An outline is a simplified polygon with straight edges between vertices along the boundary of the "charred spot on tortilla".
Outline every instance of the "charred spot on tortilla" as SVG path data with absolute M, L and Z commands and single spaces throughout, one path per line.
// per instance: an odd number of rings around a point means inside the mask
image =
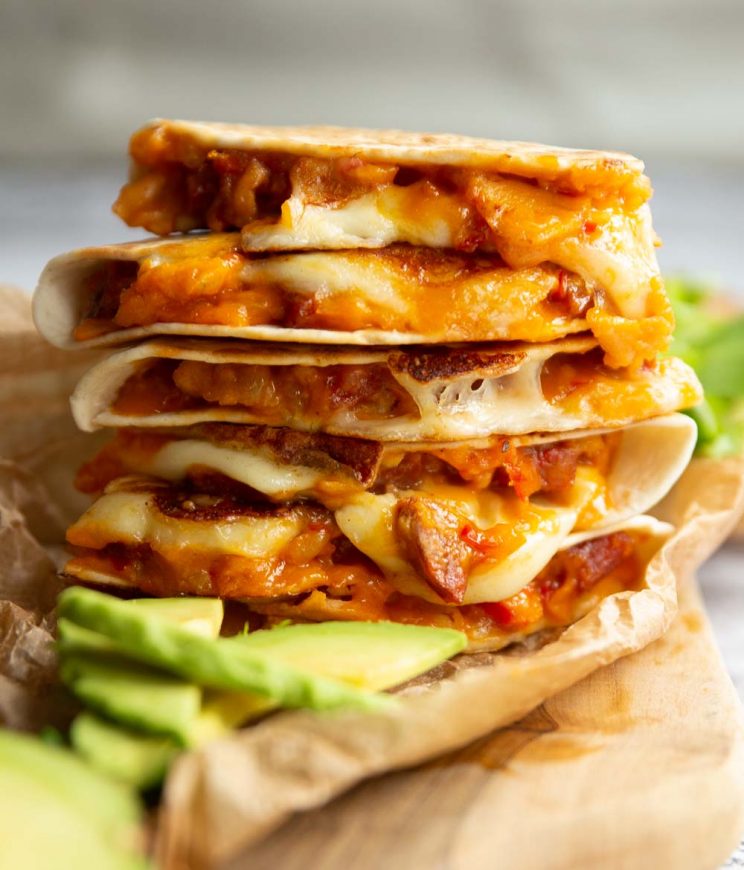
M 388 363 L 393 373 L 404 374 L 420 383 L 425 384 L 437 381 L 448 381 L 466 376 L 479 377 L 499 377 L 512 372 L 524 361 L 527 355 L 524 351 L 495 350 L 491 351 L 473 351 L 460 348 L 441 347 L 414 351 L 405 351 L 390 355 Z
M 154 503 L 160 513 L 170 518 L 201 523 L 210 523 L 248 517 L 268 517 L 275 518 L 292 516 L 296 511 L 294 506 L 290 504 L 278 506 L 270 503 L 248 502 L 230 495 L 214 495 L 173 488 L 164 488 L 154 491 Z

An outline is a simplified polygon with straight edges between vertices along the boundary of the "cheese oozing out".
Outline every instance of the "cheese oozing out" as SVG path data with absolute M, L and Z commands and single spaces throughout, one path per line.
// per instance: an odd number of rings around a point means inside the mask
M 486 182 L 484 214 L 496 240 L 490 244 L 514 269 L 551 261 L 603 287 L 621 315 L 636 319 L 645 316 L 649 296 L 660 281 L 650 211 L 646 204 L 631 212 L 609 207 L 596 214 L 579 199 L 573 211 L 565 205 L 568 197 L 538 189 L 525 182 L 500 179 Z M 284 203 L 279 220 L 249 223 L 242 232 L 243 247 L 250 251 L 377 248 L 400 242 L 435 248 L 456 248 L 470 217 L 461 195 L 444 193 L 426 185 L 390 186 L 330 207 L 305 202 L 300 193 L 295 193 Z M 505 225 L 504 210 L 526 220 L 517 226 L 515 221 Z M 584 220 L 584 214 L 591 214 L 596 220 Z
M 502 522 L 515 526 L 522 539 L 521 545 L 499 558 L 483 560 L 470 571 L 463 604 L 499 601 L 510 597 L 527 585 L 561 547 L 570 534 L 583 507 L 595 498 L 601 486 L 590 469 L 578 469 L 576 481 L 564 507 L 537 501 L 527 503 L 487 490 L 475 492 L 458 487 L 440 487 L 430 490 L 441 504 L 467 517 L 468 525 L 477 530 L 487 530 Z M 438 603 L 439 598 L 421 578 L 404 549 L 396 532 L 397 507 L 401 500 L 419 494 L 402 492 L 379 495 L 364 493 L 355 497 L 334 513 L 338 525 L 351 542 L 377 564 L 389 580 L 404 593 Z
M 581 338 L 530 346 L 516 345 L 507 352 L 484 352 L 482 364 L 465 366 L 466 371 L 420 376 L 418 354 L 406 355 L 403 362 L 381 351 L 319 353 L 287 348 L 251 346 L 248 350 L 232 346 L 181 341 L 174 350 L 157 343 L 139 345 L 111 356 L 92 368 L 79 384 L 72 398 L 73 415 L 84 431 L 103 426 L 179 426 L 211 421 L 281 426 L 384 441 L 460 440 L 496 434 L 516 435 L 542 431 L 560 432 L 595 427 L 617 427 L 698 404 L 702 392 L 692 369 L 675 357 L 661 359 L 648 368 L 609 370 L 602 366 L 594 341 Z M 324 377 L 325 366 L 338 364 L 340 373 L 353 378 L 357 398 L 338 389 L 334 381 Z M 164 356 L 178 363 L 147 390 L 148 365 L 174 366 L 157 361 Z M 256 373 L 269 385 L 259 396 L 255 391 Z M 386 390 L 377 388 L 375 377 L 385 377 Z M 461 358 L 453 348 L 452 363 Z
M 321 470 L 280 462 L 257 450 L 245 451 L 217 445 L 194 439 L 168 441 L 162 448 L 146 457 L 138 457 L 138 471 L 170 481 L 183 480 L 189 468 L 204 467 L 244 484 L 274 499 L 290 498 L 313 489 L 325 476 Z

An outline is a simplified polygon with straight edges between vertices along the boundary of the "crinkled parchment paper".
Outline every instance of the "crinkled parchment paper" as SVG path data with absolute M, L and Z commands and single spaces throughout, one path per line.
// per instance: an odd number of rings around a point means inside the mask
M 744 460 L 698 460 L 659 509 L 660 516 L 677 524 L 678 530 L 649 563 L 642 591 L 615 594 L 570 628 L 539 647 L 460 658 L 401 692 L 399 706 L 382 714 L 285 712 L 178 759 L 166 783 L 156 838 L 156 853 L 162 866 L 177 868 L 215 867 L 272 830 L 293 812 L 318 806 L 367 776 L 413 765 L 467 743 L 525 715 L 533 707 L 598 668 L 647 645 L 667 628 L 676 611 L 676 579 L 691 573 L 730 532 L 744 503 Z M 69 486 L 77 466 L 94 448 L 94 436 L 75 435 L 66 407 L 66 397 L 89 358 L 48 349 L 33 335 L 26 308 L 17 296 L 0 297 L 0 420 L 0 648 L 0 720 L 14 727 L 35 728 L 44 722 L 65 722 L 71 704 L 54 684 L 53 605 L 59 585 L 54 571 L 65 525 L 83 506 Z

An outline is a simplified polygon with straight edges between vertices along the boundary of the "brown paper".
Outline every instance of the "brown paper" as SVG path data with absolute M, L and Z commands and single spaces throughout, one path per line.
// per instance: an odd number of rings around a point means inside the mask
M 744 502 L 744 460 L 696 461 L 661 507 L 662 514 L 680 527 L 647 566 L 645 589 L 613 596 L 543 647 L 523 648 L 510 653 L 465 657 L 440 669 L 434 682 L 423 680 L 405 690 L 397 708 L 383 714 L 286 712 L 178 759 L 166 784 L 156 843 L 157 856 L 164 867 L 216 867 L 277 826 L 293 812 L 319 805 L 363 778 L 392 769 L 406 767 L 465 744 L 515 720 L 543 701 L 604 665 L 647 645 L 667 628 L 676 610 L 675 578 L 690 574 L 730 531 Z M 74 433 L 65 400 L 86 359 L 46 348 L 32 333 L 29 320 L 17 298 L 0 295 L 0 309 L 13 310 L 14 324 L 7 318 L 0 350 L 0 410 L 10 425 L 0 430 L 0 575 L 0 720 L 14 727 L 35 728 L 45 721 L 62 722 L 69 713 L 69 702 L 55 688 L 55 657 L 50 645 L 53 627 L 52 607 L 59 587 L 52 557 L 61 544 L 64 526 L 81 508 L 71 496 L 71 479 L 80 461 L 94 449 L 93 437 Z M 34 365 L 21 365 L 21 353 Z
M 76 431 L 69 412 L 68 397 L 77 379 L 97 355 L 61 352 L 46 345 L 36 334 L 31 318 L 28 295 L 12 288 L 0 287 L 0 498 L 0 724 L 20 729 L 37 729 L 46 724 L 64 724 L 74 706 L 57 684 L 56 657 L 53 646 L 54 607 L 61 585 L 51 553 L 63 542 L 64 528 L 82 505 L 72 494 L 71 484 L 77 462 L 95 446 Z
M 274 828 L 295 811 L 316 807 L 365 777 L 414 764 L 467 743 L 517 719 L 550 696 L 574 684 L 597 668 L 647 645 L 666 630 L 676 611 L 675 577 L 689 576 L 726 536 L 744 503 L 744 461 L 695 462 L 663 507 L 665 517 L 683 523 L 652 560 L 647 569 L 645 590 L 612 596 L 546 646 L 523 655 L 480 656 L 481 666 L 460 669 L 438 683 L 409 690 L 396 710 L 380 715 L 358 714 L 319 715 L 309 712 L 287 712 L 178 759 L 165 788 L 157 852 L 164 867 L 217 867 Z

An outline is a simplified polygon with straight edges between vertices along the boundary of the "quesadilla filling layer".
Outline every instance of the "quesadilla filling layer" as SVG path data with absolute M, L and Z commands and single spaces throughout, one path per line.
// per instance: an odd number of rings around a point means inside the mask
M 575 525 L 579 529 L 598 522 L 609 505 L 606 483 L 622 434 L 617 432 L 521 445 L 519 439 L 493 438 L 485 446 L 469 445 L 437 447 L 385 445 L 378 442 L 296 432 L 292 430 L 221 424 L 207 424 L 161 431 L 124 429 L 77 473 L 76 486 L 82 492 L 97 494 L 116 478 L 138 473 L 175 482 L 185 481 L 202 493 L 225 494 L 283 502 L 299 498 L 315 500 L 333 510 L 361 492 L 382 493 L 416 491 L 453 497 L 459 488 L 465 491 L 491 490 L 505 496 L 514 495 L 523 502 L 534 496 L 546 497 L 559 504 L 568 504 L 579 468 L 585 479 L 593 479 L 596 493 Z
M 379 552 L 363 553 L 333 513 L 315 502 L 294 502 L 278 506 L 235 495 L 213 495 L 182 485 L 165 485 L 142 478 L 126 478 L 115 481 L 67 533 L 76 553 L 66 566 L 66 574 L 88 582 L 133 587 L 155 596 L 212 595 L 249 602 L 253 610 L 268 618 L 392 620 L 437 625 L 453 625 L 467 632 L 474 643 L 510 642 L 511 635 L 571 622 L 600 597 L 640 584 L 643 566 L 639 548 L 644 534 L 636 529 L 613 532 L 566 547 L 567 530 L 547 548 L 540 540 L 555 524 L 547 508 L 536 508 L 523 501 L 520 516 L 485 527 L 473 526 L 456 503 L 437 502 L 424 495 L 410 494 L 398 500 L 393 513 L 394 553 L 383 539 Z M 470 585 L 492 572 L 490 594 L 474 603 L 468 593 Z M 508 577 L 498 577 L 502 565 L 509 565 Z M 535 548 L 542 550 L 537 561 L 531 555 Z
M 243 228 L 242 245 L 248 251 L 381 247 L 399 242 L 427 247 L 496 253 L 514 270 L 552 263 L 604 287 L 621 315 L 636 318 L 658 313 L 649 309 L 649 296 L 662 288 L 654 253 L 655 240 L 645 203 L 652 191 L 644 175 L 619 166 L 617 179 L 607 172 L 542 173 L 539 179 L 451 166 L 403 165 L 367 161 L 358 156 L 322 158 L 277 152 L 213 149 L 165 126 L 151 126 L 134 135 L 129 147 L 137 169 L 134 178 L 122 190 L 114 209 L 130 226 L 140 226 L 162 235 L 205 227 L 215 231 Z
M 216 413 L 217 418 L 275 426 L 291 425 L 304 430 L 320 429 L 341 434 L 366 434 L 385 421 L 416 426 L 418 420 L 432 427 L 434 438 L 448 437 L 438 429 L 452 425 L 488 425 L 485 417 L 493 417 L 493 426 L 515 419 L 529 430 L 621 425 L 696 404 L 700 393 L 693 373 L 676 358 L 660 359 L 637 370 L 607 368 L 600 351 L 596 348 L 583 353 L 555 353 L 541 358 L 514 351 L 480 353 L 467 351 L 402 353 L 379 357 L 385 362 L 344 363 L 328 365 L 256 364 L 155 358 L 143 361 L 121 386 L 109 410 L 120 417 L 157 419 L 157 415 L 184 412 Z
M 672 325 L 671 309 L 663 291 L 657 287 L 648 298 L 654 314 L 637 321 L 620 316 L 603 290 L 550 263 L 512 271 L 496 256 L 462 254 L 398 245 L 378 251 L 336 251 L 256 258 L 240 252 L 238 236 L 228 234 L 157 245 L 136 260 L 104 260 L 84 277 L 89 304 L 73 335 L 79 342 L 123 329 L 169 323 L 242 328 L 263 325 L 309 330 L 349 332 L 371 330 L 409 334 L 421 341 L 471 341 L 502 340 L 547 341 L 593 327 L 610 366 L 640 364 L 666 348 Z

